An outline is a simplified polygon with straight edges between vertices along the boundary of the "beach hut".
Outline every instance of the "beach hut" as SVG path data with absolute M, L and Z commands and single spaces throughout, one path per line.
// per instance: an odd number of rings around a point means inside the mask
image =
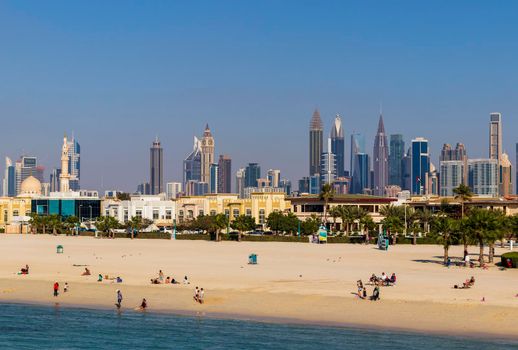
M 257 264 L 257 254 L 253 253 L 249 255 L 249 264 Z
M 318 242 L 322 244 L 323 243 L 327 243 L 327 231 L 326 227 L 322 225 L 323 226 L 320 226 L 318 233 Z
M 58 254 L 62 254 L 63 252 L 63 247 L 62 245 L 58 245 L 56 248 L 56 253 Z

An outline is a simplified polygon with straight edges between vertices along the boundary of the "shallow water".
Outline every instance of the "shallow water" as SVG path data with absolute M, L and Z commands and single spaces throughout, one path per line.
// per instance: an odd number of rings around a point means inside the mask
M 209 349 L 268 349 L 272 348 L 293 349 L 370 349 L 374 348 L 393 349 L 470 349 L 518 349 L 518 342 L 499 340 L 479 340 L 388 331 L 347 328 L 307 326 L 235 320 L 226 320 L 202 317 L 194 317 L 126 311 L 119 313 L 115 311 L 12 304 L 0 304 L 0 349 L 90 349 L 94 348 L 111 349 Z

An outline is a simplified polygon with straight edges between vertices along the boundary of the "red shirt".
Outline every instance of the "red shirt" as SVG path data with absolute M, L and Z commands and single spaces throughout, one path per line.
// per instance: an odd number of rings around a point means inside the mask
M 59 288 L 59 284 L 56 282 L 54 285 L 54 290 L 58 290 Z

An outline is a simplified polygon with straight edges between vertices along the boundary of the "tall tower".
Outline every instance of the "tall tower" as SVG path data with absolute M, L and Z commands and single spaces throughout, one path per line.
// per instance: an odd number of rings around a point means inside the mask
M 489 155 L 490 159 L 496 159 L 500 163 L 502 155 L 502 122 L 500 113 L 490 113 L 489 138 L 490 136 Z
M 69 184 L 70 176 L 68 168 L 69 164 L 69 144 L 68 144 L 66 135 L 65 134 L 63 141 L 61 159 L 61 163 L 60 186 L 60 192 L 69 192 L 70 188 Z
M 335 155 L 331 152 L 332 146 L 332 141 L 330 137 L 327 144 L 327 152 L 324 152 L 321 159 L 322 161 L 320 178 L 322 184 L 332 184 L 336 177 L 337 172 Z
M 69 163 L 70 185 L 70 189 L 74 191 L 80 191 L 80 155 L 81 151 L 80 149 L 80 145 L 75 138 L 74 134 L 72 134 L 72 139 L 68 141 L 69 147 Z
M 150 180 L 151 194 L 155 195 L 164 192 L 163 167 L 163 149 L 157 136 L 150 149 Z
M 402 170 L 402 160 L 404 156 L 405 150 L 405 144 L 403 139 L 403 135 L 399 134 L 390 135 L 390 142 L 389 165 L 389 184 L 392 185 L 402 186 L 403 181 Z
M 220 155 L 218 162 L 219 167 L 218 172 L 218 193 L 232 193 L 231 185 L 232 169 L 231 164 L 231 160 L 230 156 L 226 155 Z
M 499 179 L 499 195 L 504 197 L 509 196 L 512 192 L 512 165 L 507 154 L 503 152 L 502 156 L 499 169 L 500 174 Z
M 383 196 L 385 193 L 385 188 L 388 184 L 388 154 L 387 139 L 384 126 L 382 115 L 380 114 L 377 133 L 375 137 L 373 153 L 373 166 L 374 170 L 373 183 L 373 191 L 374 195 Z
M 343 130 L 341 117 L 338 115 L 336 115 L 331 131 L 331 151 L 334 155 L 336 164 L 336 177 L 345 177 L 345 172 L 344 158 L 345 153 L 344 134 Z
M 423 195 L 427 193 L 427 178 L 430 171 L 430 160 L 429 147 L 428 140 L 419 137 L 413 140 L 412 139 L 411 154 L 411 182 L 412 194 Z
M 212 136 L 208 123 L 205 128 L 204 134 L 201 143 L 201 182 L 209 184 L 210 182 L 210 167 L 214 162 L 214 139 Z
M 352 133 L 351 136 L 350 160 L 349 175 L 354 177 L 356 160 L 356 155 L 360 153 L 365 153 L 365 140 L 363 135 L 359 133 Z
M 312 176 L 320 173 L 321 163 L 321 157 L 323 150 L 323 125 L 320 116 L 319 111 L 315 110 L 312 117 L 310 122 L 309 137 L 309 175 Z

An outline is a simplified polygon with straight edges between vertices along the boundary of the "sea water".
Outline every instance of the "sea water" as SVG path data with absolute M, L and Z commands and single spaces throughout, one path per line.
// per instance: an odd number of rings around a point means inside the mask
M 147 312 L 96 310 L 78 308 L 13 304 L 0 304 L 0 349 L 196 349 L 363 349 L 456 349 L 518 349 L 518 343 L 506 340 L 472 339 L 389 331 L 258 322 L 252 321 L 220 319 L 204 317 L 193 317 Z

